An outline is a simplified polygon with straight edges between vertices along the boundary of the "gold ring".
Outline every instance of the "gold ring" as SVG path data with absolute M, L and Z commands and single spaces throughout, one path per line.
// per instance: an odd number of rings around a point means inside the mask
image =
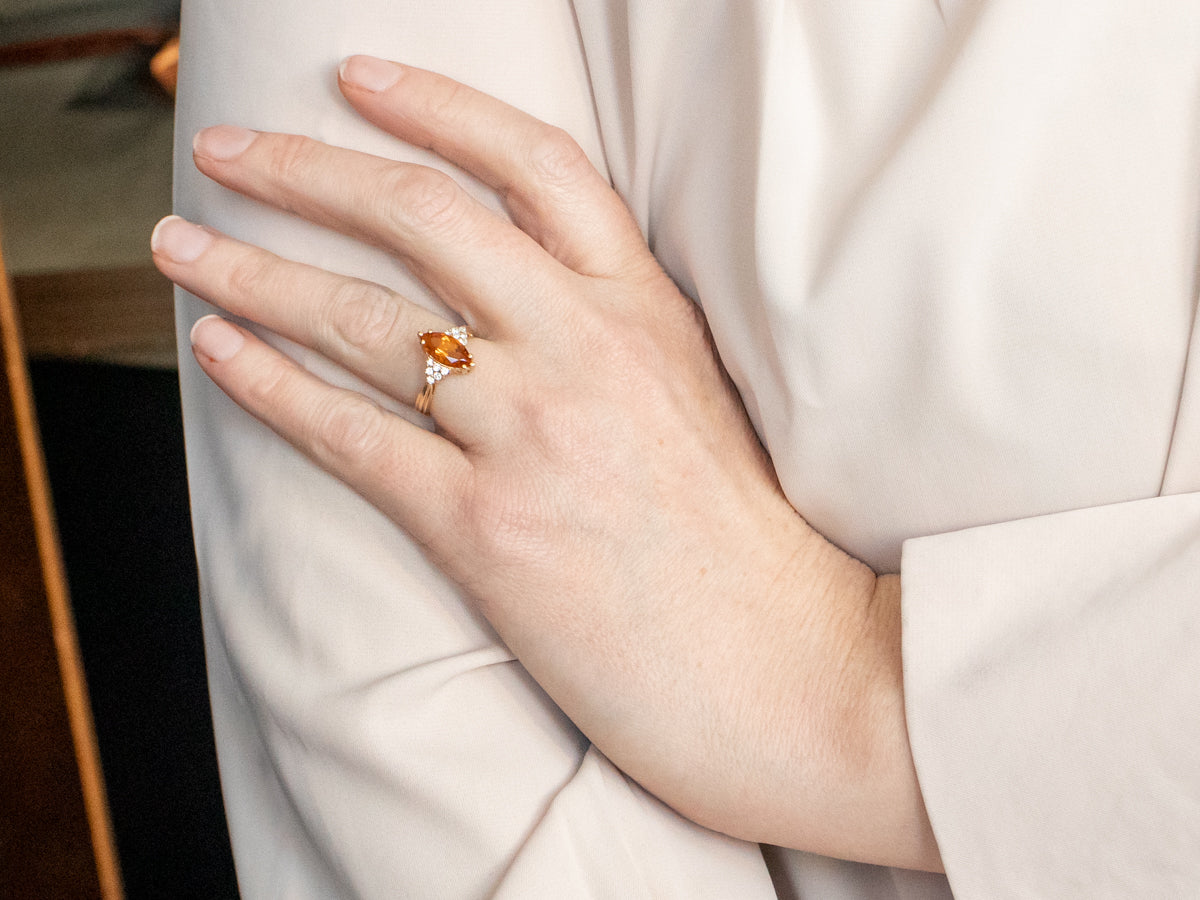
M 445 332 L 429 331 L 419 333 L 418 337 L 427 358 L 425 373 L 426 382 L 418 394 L 414 406 L 418 413 L 429 415 L 434 391 L 438 383 L 446 376 L 453 373 L 466 373 L 474 367 L 474 362 L 466 343 L 471 336 L 466 326 L 457 326 Z

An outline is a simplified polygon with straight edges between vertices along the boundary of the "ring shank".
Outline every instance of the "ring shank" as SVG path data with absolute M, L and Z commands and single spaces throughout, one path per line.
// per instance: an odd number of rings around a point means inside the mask
M 418 394 L 414 403 L 414 407 L 417 412 L 423 415 L 429 415 L 436 382 L 432 381 L 427 381 Z

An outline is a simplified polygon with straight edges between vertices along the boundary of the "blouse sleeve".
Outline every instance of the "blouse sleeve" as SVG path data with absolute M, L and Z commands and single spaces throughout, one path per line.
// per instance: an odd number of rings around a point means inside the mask
M 1183 897 L 1200 885 L 1200 506 L 1200 493 L 1184 493 L 986 526 L 907 541 L 903 557 L 904 654 L 909 731 L 920 782 L 956 898 L 1016 897 Z
M 394 525 L 231 403 L 198 369 L 186 342 L 190 326 L 211 308 L 180 290 L 177 308 L 181 349 L 180 380 L 212 702 L 223 790 L 241 891 L 245 897 L 736 897 L 759 900 L 775 896 L 758 847 L 714 834 L 680 818 L 615 770 L 552 704 L 473 608 Z M 178 213 L 291 258 L 383 284 L 420 303 L 437 303 L 399 262 L 371 247 L 247 200 L 201 177 L 190 160 L 192 135 L 216 122 L 301 134 L 382 156 L 446 165 L 370 126 L 336 93 L 335 71 L 341 57 L 365 52 L 445 72 L 568 129 L 601 167 L 604 161 L 575 19 L 563 0 L 359 0 L 352 4 L 305 0 L 285 4 L 199 0 L 184 4 L 176 147 L 175 201 Z M 317 355 L 266 333 L 264 337 L 327 380 L 361 390 L 370 389 Z M 500 198 L 456 172 L 479 199 L 501 213 Z

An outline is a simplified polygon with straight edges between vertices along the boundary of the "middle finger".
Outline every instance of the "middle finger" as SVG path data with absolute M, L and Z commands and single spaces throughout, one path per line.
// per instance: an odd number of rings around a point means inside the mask
M 194 141 L 196 166 L 214 180 L 241 193 L 394 252 L 470 326 L 498 337 L 535 328 L 553 304 L 548 301 L 556 295 L 554 279 L 566 272 L 534 240 L 471 197 L 450 176 L 429 167 L 392 161 L 360 152 L 333 147 L 302 136 L 255 132 L 229 126 L 216 126 L 200 132 Z

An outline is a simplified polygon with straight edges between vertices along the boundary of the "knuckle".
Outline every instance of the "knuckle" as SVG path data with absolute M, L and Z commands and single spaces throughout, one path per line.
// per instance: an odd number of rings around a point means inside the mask
M 315 156 L 318 146 L 317 142 L 303 135 L 280 135 L 273 142 L 267 164 L 267 172 L 270 177 L 278 182 L 289 183 L 301 180 L 312 170 Z
M 545 459 L 553 461 L 560 465 L 569 460 L 571 464 L 580 466 L 576 474 L 581 476 L 594 471 L 599 450 L 594 437 L 600 428 L 590 409 L 577 408 L 573 405 L 546 405 L 539 407 L 531 406 L 525 410 L 524 418 L 530 442 L 537 447 Z
M 665 342 L 652 331 L 648 332 L 632 316 L 622 311 L 595 307 L 579 311 L 575 318 L 576 335 L 588 360 L 592 360 L 605 371 L 620 373 L 651 365 L 661 351 L 660 345 Z
M 470 96 L 465 86 L 457 82 L 449 81 L 440 85 L 440 89 L 430 93 L 423 109 L 423 117 L 427 121 L 438 122 L 452 126 L 458 123 L 469 105 Z
M 547 125 L 534 139 L 529 150 L 529 161 L 531 168 L 543 181 L 553 185 L 565 185 L 575 183 L 587 177 L 592 172 L 592 166 L 581 146 L 562 128 Z
M 235 297 L 250 299 L 260 297 L 267 285 L 268 279 L 266 267 L 261 259 L 250 253 L 242 253 L 226 268 L 226 278 L 230 291 Z
M 330 317 L 334 341 L 366 355 L 376 355 L 394 350 L 401 325 L 400 307 L 389 290 L 381 286 L 360 282 L 351 282 L 338 289 L 332 299 Z
M 256 368 L 253 377 L 246 386 L 246 399 L 253 412 L 284 405 L 295 373 L 294 364 L 287 360 L 276 358 Z
M 399 221 L 402 228 L 436 232 L 450 231 L 460 222 L 465 212 L 464 197 L 459 187 L 450 176 L 431 168 L 418 167 L 412 169 L 398 170 L 391 176 L 393 183 L 384 193 L 391 198 L 393 218 Z
M 496 489 L 479 491 L 473 496 L 468 515 L 473 525 L 473 543 L 481 552 L 481 558 L 499 565 L 512 565 L 520 561 L 530 561 L 542 556 L 552 527 L 545 512 L 514 492 Z
M 327 401 L 313 411 L 311 445 L 319 459 L 334 461 L 363 461 L 376 458 L 387 448 L 387 434 L 380 408 L 362 395 L 340 395 Z

